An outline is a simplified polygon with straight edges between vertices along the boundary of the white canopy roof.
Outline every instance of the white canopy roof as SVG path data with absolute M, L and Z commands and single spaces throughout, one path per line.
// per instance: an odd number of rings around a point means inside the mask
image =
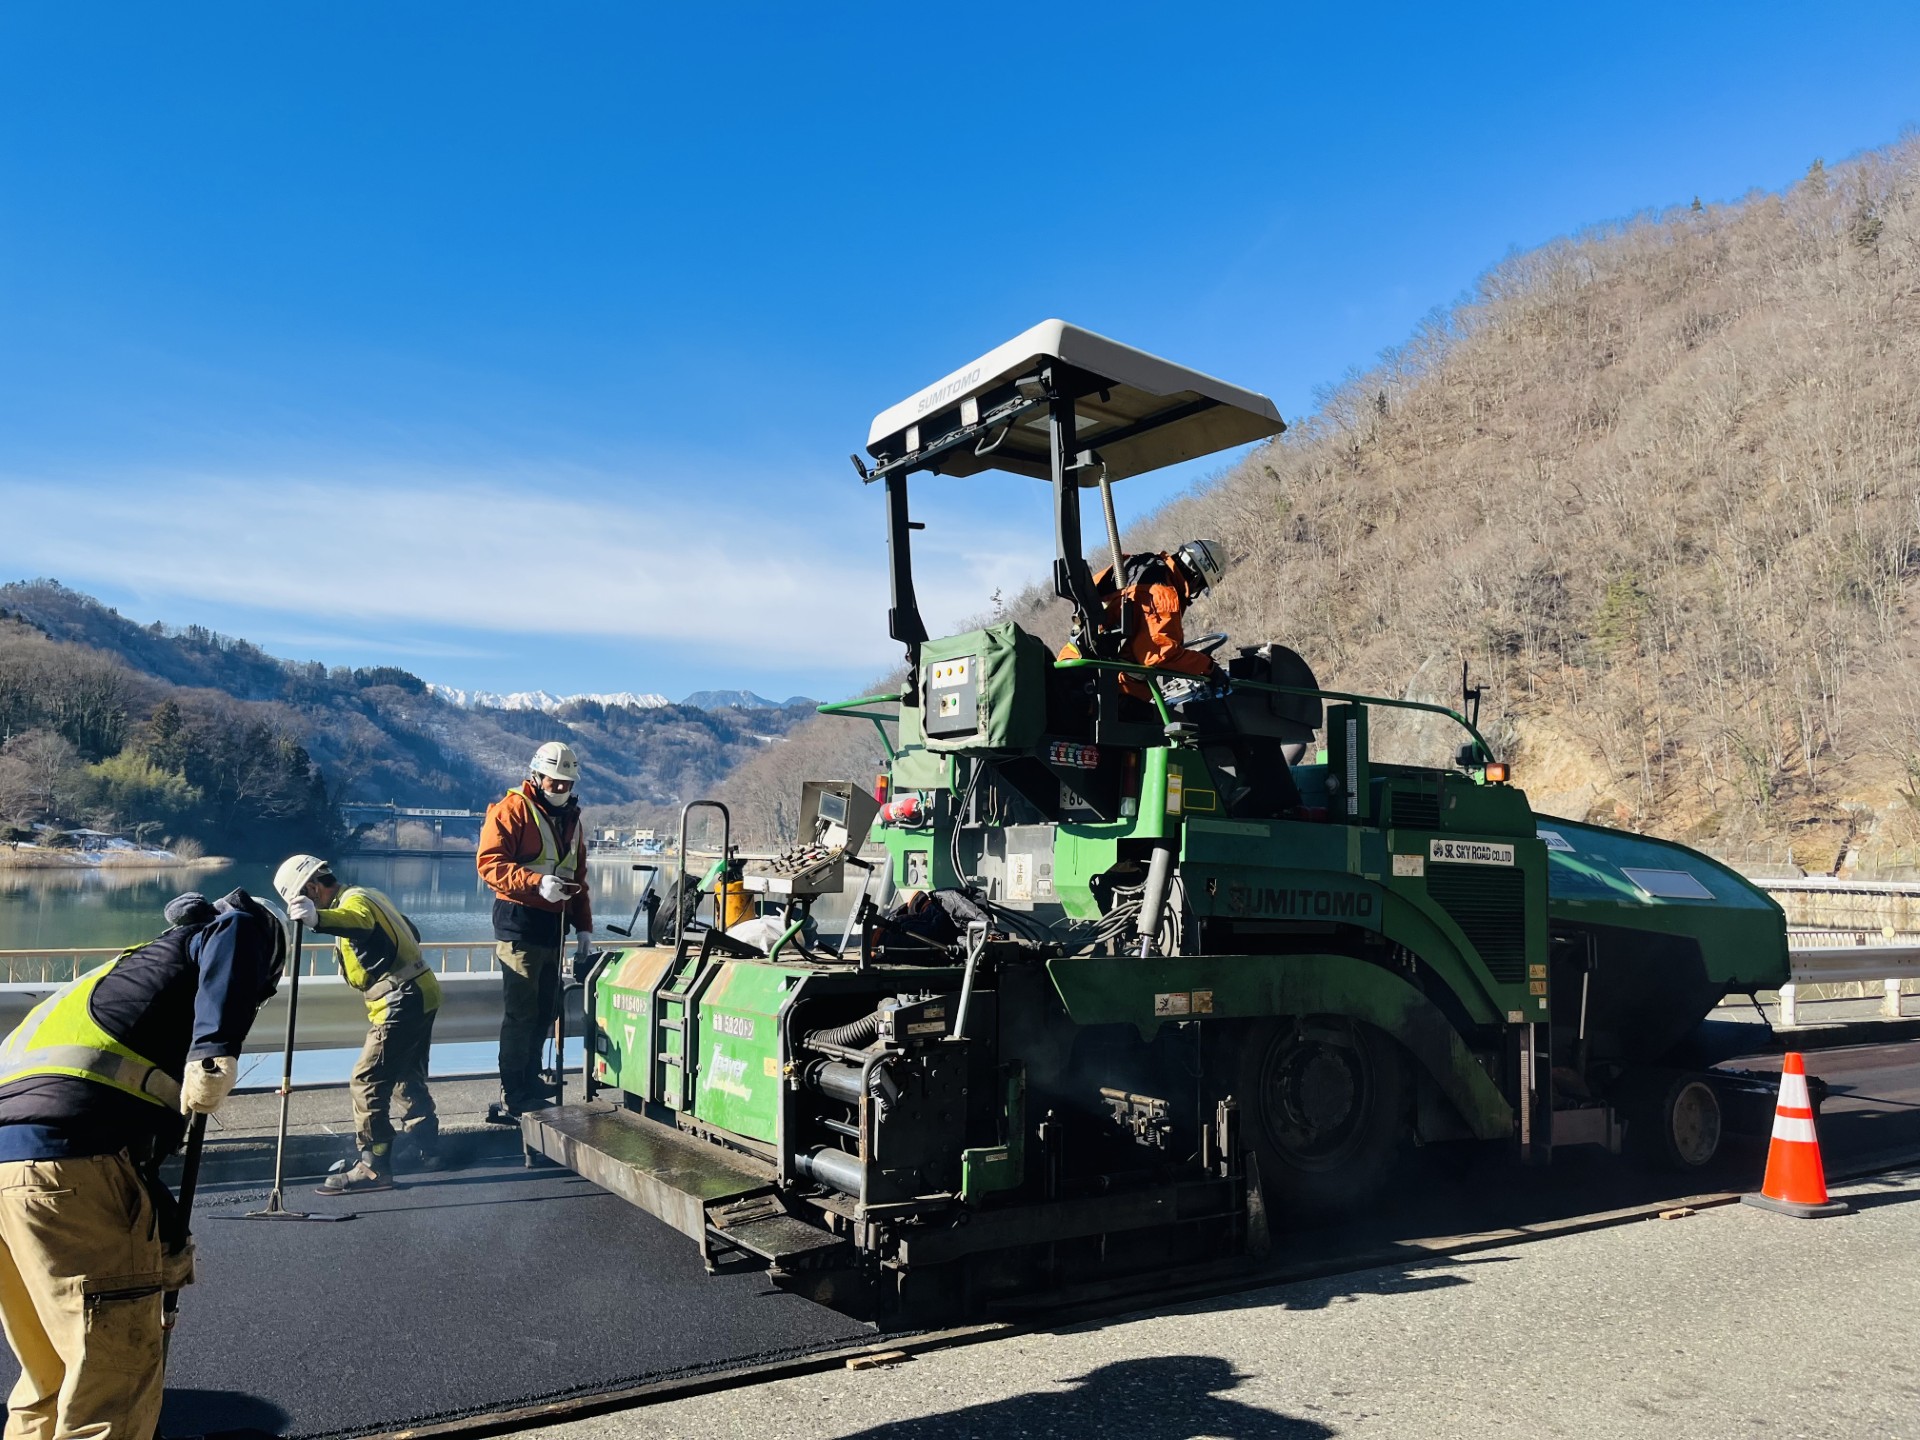
M 1042 322 L 879 414 L 872 423 L 867 449 L 875 457 L 897 458 L 923 449 L 954 430 L 973 425 L 1014 393 L 1015 382 L 1035 374 L 1048 360 L 1059 360 L 1102 381 L 1100 391 L 1076 400 L 1077 448 L 1096 450 L 1110 479 L 1120 479 L 1278 434 L 1286 427 L 1270 399 L 1055 319 Z M 1029 412 L 996 439 L 997 432 L 938 454 L 927 468 L 961 477 L 994 468 L 1048 479 L 1050 475 L 1048 416 L 1044 408 Z

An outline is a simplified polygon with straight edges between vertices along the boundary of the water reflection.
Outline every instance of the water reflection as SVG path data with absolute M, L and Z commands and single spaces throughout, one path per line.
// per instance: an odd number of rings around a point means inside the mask
M 170 898 L 188 888 L 218 897 L 237 886 L 270 895 L 272 865 L 250 863 L 197 869 L 80 868 L 51 870 L 0 870 L 0 950 L 119 947 L 149 938 L 162 927 L 161 910 Z M 479 878 L 470 855 L 439 857 L 345 857 L 335 865 L 344 880 L 384 890 L 413 919 L 425 940 L 461 942 L 491 939 L 491 895 Z M 634 871 L 629 857 L 594 857 L 589 860 L 597 926 L 627 922 L 648 877 Z

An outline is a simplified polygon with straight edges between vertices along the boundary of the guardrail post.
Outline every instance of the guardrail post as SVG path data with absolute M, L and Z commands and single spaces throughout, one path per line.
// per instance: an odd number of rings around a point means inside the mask
M 1902 981 L 1896 977 L 1891 977 L 1884 980 L 1884 991 L 1882 1007 L 1882 1016 L 1888 1018 L 1902 1018 Z
M 1779 991 L 1780 1001 L 1780 1026 L 1791 1027 L 1798 1024 L 1797 1005 L 1797 985 L 1790 982 L 1781 986 Z

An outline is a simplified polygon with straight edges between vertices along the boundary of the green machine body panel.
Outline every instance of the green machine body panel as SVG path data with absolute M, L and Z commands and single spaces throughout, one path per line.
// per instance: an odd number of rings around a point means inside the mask
M 1737 872 L 1687 847 L 1653 838 L 1542 816 L 1535 822 L 1549 861 L 1549 904 L 1555 921 L 1630 924 L 1636 929 L 1691 938 L 1700 944 L 1708 976 L 1739 991 L 1776 988 L 1790 978 L 1785 913 L 1774 899 Z
M 691 953 L 676 975 L 672 948 L 635 947 L 619 953 L 595 985 L 595 1082 L 665 1109 L 684 1110 L 714 1127 L 769 1144 L 774 1142 L 780 1077 L 779 1012 L 803 970 L 754 961 L 711 960 L 702 971 Z
M 1494 1139 L 1511 1133 L 1512 1108 L 1440 1009 L 1402 976 L 1385 967 L 1346 955 L 1184 955 L 1143 962 L 1131 957 L 1069 957 L 1050 960 L 1048 971 L 1067 1011 L 1078 1025 L 1127 1023 L 1148 1039 L 1165 1023 L 1206 1023 L 1271 1016 L 1336 1014 L 1368 1022 L 1398 1039 L 1438 1083 L 1477 1136 Z
M 759 961 L 721 962 L 713 979 L 702 990 L 695 1023 L 698 1039 L 693 1114 L 715 1127 L 769 1144 L 775 1142 L 779 1093 L 782 1082 L 779 1013 L 802 972 Z
M 650 1078 L 654 1063 L 653 992 L 673 956 L 668 948 L 632 947 L 620 951 L 602 974 L 595 987 L 594 1075 L 597 1082 L 648 1099 L 654 1099 Z
M 922 646 L 917 680 L 922 742 L 928 751 L 939 753 L 1008 753 L 1022 750 L 1038 741 L 1045 723 L 1045 679 L 1049 658 L 1043 642 L 1010 621 L 990 627 L 929 641 Z
M 1195 819 L 1185 824 L 1182 866 L 1188 897 L 1198 913 L 1255 925 L 1347 926 L 1402 946 L 1439 974 L 1476 1024 L 1546 1020 L 1548 1013 L 1546 860 L 1544 844 L 1532 838 L 1482 839 L 1437 832 L 1262 820 L 1214 821 Z

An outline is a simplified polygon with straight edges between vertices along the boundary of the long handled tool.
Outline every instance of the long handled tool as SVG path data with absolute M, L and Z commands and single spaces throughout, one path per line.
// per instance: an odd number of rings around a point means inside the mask
M 190 1121 L 183 1157 L 182 1179 L 175 1202 L 176 1208 L 172 1224 L 163 1238 L 168 1254 L 177 1254 L 191 1242 L 191 1213 L 204 1145 L 207 1116 L 203 1113 L 195 1113 Z M 179 1308 L 179 1289 L 165 1291 L 163 1302 L 163 1345 L 169 1344 Z
M 337 1222 L 355 1219 L 355 1212 L 339 1213 L 298 1212 L 286 1209 L 283 1202 L 285 1153 L 288 1131 L 296 1030 L 303 924 L 297 920 L 292 925 L 291 971 L 286 1032 L 283 1056 L 283 1070 L 273 1188 L 266 1209 L 244 1213 L 244 1219 Z

